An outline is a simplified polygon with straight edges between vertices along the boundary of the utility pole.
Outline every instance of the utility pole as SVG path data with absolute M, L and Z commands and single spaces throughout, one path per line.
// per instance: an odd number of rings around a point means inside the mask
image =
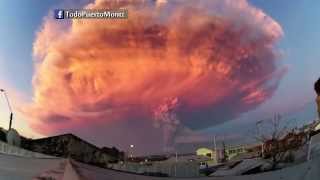
M 214 152 L 211 157 L 211 159 L 214 159 L 217 163 L 218 161 L 218 156 L 219 158 L 218 154 L 216 142 L 216 136 L 215 134 L 213 138 L 214 148 Z M 215 154 L 215 158 L 214 156 Z
M 174 169 L 175 177 L 177 176 L 177 168 L 178 158 L 178 154 L 176 151 L 175 156 L 175 165 Z
M 10 115 L 9 128 L 8 130 L 10 130 L 12 126 L 13 114 L 12 108 L 10 104 L 8 96 L 5 90 L 4 89 L 0 89 L 0 93 L 1 91 L 3 93 L 7 103 L 8 108 L 10 112 Z
M 215 134 L 213 138 L 214 144 L 214 150 L 217 151 L 216 138 Z

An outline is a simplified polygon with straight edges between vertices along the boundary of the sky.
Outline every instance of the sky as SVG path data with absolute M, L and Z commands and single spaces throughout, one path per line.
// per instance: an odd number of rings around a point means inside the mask
M 54 6 L 53 1 L 43 2 L 45 1 L 22 1 L 1 1 L 0 6 L 1 15 L 0 19 L 1 24 L 0 35 L 4 42 L 0 44 L 0 66 L 1 76 L 0 80 L 2 88 L 7 90 L 10 89 L 16 91 L 12 94 L 18 94 L 20 91 L 25 97 L 30 98 L 32 93 L 32 83 L 31 85 L 33 71 L 32 50 L 32 46 L 35 35 L 42 21 L 44 16 L 46 16 L 50 7 Z M 24 119 L 19 119 L 19 124 L 15 122 L 12 126 L 22 130 L 21 131 L 25 134 L 30 137 L 37 135 L 32 132 L 26 123 Z M 1 126 L 7 128 L 8 126 L 6 120 L 8 116 L 8 109 L 4 98 L 1 98 L 1 105 L 0 112 L 2 121 L 1 122 Z M 13 98 L 11 96 L 12 92 L 8 92 L 9 98 Z
M 282 66 L 286 68 L 286 72 L 279 82 L 279 85 L 274 92 L 271 97 L 256 106 L 246 113 L 242 113 L 239 117 L 232 121 L 228 121 L 228 129 L 232 132 L 232 128 L 243 121 L 254 121 L 259 117 L 266 117 L 276 113 L 288 113 L 310 102 L 314 101 L 315 95 L 313 91 L 313 83 L 320 75 L 318 68 L 320 67 L 320 52 L 316 43 L 320 42 L 320 24 L 316 22 L 320 17 L 320 11 L 316 8 L 320 6 L 320 2 L 307 0 L 306 1 L 274 0 L 249 0 L 250 4 L 260 9 L 280 24 L 284 33 L 276 45 L 281 53 L 280 57 Z M 34 95 L 34 87 L 32 84 L 32 79 L 36 72 L 34 61 L 33 48 L 37 38 L 37 35 L 45 21 L 44 17 L 54 8 L 67 7 L 61 4 L 74 4 L 70 2 L 43 0 L 44 1 L 30 0 L 26 1 L 10 0 L 5 0 L 0 2 L 0 38 L 2 41 L 0 43 L 0 88 L 6 89 L 15 111 L 19 111 L 21 104 L 32 102 Z M 44 136 L 36 130 L 37 126 L 31 127 L 25 116 L 18 112 L 13 126 L 22 134 L 29 137 L 37 137 Z M 0 126 L 6 128 L 8 123 L 7 119 L 8 115 L 8 109 L 5 103 L 3 96 L 0 100 Z M 207 133 L 216 132 L 218 127 L 225 126 L 221 125 L 205 128 L 203 131 Z M 86 137 L 91 140 L 93 137 Z M 246 120 L 238 121 L 242 118 Z
M 279 45 L 284 53 L 283 57 L 285 64 L 287 64 L 289 68 L 288 74 L 284 78 L 282 83 L 273 99 L 279 102 L 287 102 L 294 105 L 296 102 L 312 101 L 314 97 L 313 88 L 313 83 L 319 76 L 319 72 L 317 69 L 320 63 L 319 58 L 319 53 L 316 49 L 315 45 L 320 39 L 319 33 L 320 25 L 313 22 L 320 14 L 316 8 L 319 2 L 305 1 L 294 2 L 284 1 L 273 1 L 253 0 L 252 3 L 258 7 L 262 8 L 264 11 L 280 23 L 284 31 L 284 36 Z
M 315 5 L 320 3 L 318 2 L 306 1 L 298 1 L 294 2 L 290 1 L 277 1 L 251 0 L 250 2 L 255 6 L 261 9 L 281 24 L 284 34 L 278 45 L 282 52 L 283 53 L 281 58 L 284 64 L 288 67 L 288 71 L 281 81 L 281 83 L 273 97 L 257 108 L 257 109 L 244 114 L 241 120 L 246 119 L 250 121 L 255 121 L 272 117 L 275 113 L 286 114 L 292 114 L 296 111 L 301 109 L 307 104 L 314 103 L 315 94 L 313 88 L 314 82 L 319 78 L 320 74 L 318 68 L 320 64 L 319 58 L 320 54 L 315 45 L 320 39 L 320 25 L 314 22 L 315 19 L 320 16 Z M 227 124 L 228 129 L 238 123 L 236 118 L 236 120 Z M 222 131 L 220 125 L 219 127 L 209 128 L 208 131 Z M 315 119 L 309 119 L 305 121 L 311 121 Z M 315 114 L 310 116 L 316 118 Z

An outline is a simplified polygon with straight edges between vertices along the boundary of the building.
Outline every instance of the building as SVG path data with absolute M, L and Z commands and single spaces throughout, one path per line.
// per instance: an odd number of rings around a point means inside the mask
M 287 134 L 282 138 L 280 139 L 271 139 L 267 141 L 263 144 L 263 153 L 264 157 L 269 157 L 273 155 L 278 153 L 282 153 L 286 152 L 290 150 L 297 150 L 307 143 L 308 139 L 308 133 L 302 132 L 297 133 L 295 132 L 291 132 Z
M 216 164 L 224 161 L 233 159 L 235 157 L 248 152 L 245 146 L 241 145 L 242 146 L 232 146 L 224 147 L 224 149 L 210 150 L 212 149 L 202 147 L 202 148 L 197 149 L 196 154 L 199 156 L 204 156 L 209 157 L 211 161 L 213 161 L 212 165 L 213 164 Z
M 225 152 L 228 160 L 229 160 L 241 154 L 247 153 L 247 151 L 245 147 L 246 146 L 241 145 L 239 146 L 232 146 L 226 147 Z
M 196 155 L 198 156 L 207 157 L 210 159 L 208 160 L 207 161 L 208 165 L 214 165 L 218 163 L 219 159 L 219 152 L 215 150 L 212 150 L 208 148 L 203 147 L 201 148 L 200 148 L 196 150 Z
M 213 150 L 206 148 L 202 147 L 204 148 L 200 148 L 196 150 L 196 155 L 201 156 L 206 156 L 211 158 L 215 158 L 214 157 L 215 152 Z

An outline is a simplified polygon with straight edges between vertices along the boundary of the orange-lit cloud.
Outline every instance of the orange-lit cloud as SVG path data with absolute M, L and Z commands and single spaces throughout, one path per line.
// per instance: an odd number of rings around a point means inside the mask
M 130 142 L 158 147 L 162 131 L 153 128 L 153 111 L 168 98 L 179 98 L 179 105 L 175 111 L 181 125 L 194 129 L 199 129 L 216 125 L 236 117 L 242 113 L 253 109 L 271 97 L 277 86 L 282 75 L 282 71 L 277 61 L 278 55 L 275 44 L 282 35 L 282 30 L 279 24 L 259 9 L 253 7 L 244 0 L 236 1 L 230 0 L 172 1 L 157 3 L 153 1 L 110 0 L 93 2 L 85 7 L 90 9 L 128 8 L 129 18 L 125 20 L 87 20 L 57 21 L 48 16 L 37 36 L 34 45 L 35 67 L 33 104 L 26 110 L 32 117 L 31 123 L 36 131 L 46 134 L 73 132 L 101 144 L 112 144 L 125 146 Z

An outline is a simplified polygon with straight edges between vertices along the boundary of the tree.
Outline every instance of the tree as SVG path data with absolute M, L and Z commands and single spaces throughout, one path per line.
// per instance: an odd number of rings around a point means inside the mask
M 262 150 L 262 156 L 267 162 L 271 164 L 271 169 L 276 169 L 279 163 L 284 162 L 288 159 L 287 156 L 292 155 L 292 151 L 297 149 L 303 145 L 306 141 L 307 136 L 303 133 L 297 133 L 294 129 L 288 130 L 288 123 L 281 121 L 282 117 L 278 114 L 270 120 L 266 121 L 264 128 L 262 128 L 264 121 L 259 121 L 256 123 L 257 127 L 256 139 L 262 143 L 261 152 Z

